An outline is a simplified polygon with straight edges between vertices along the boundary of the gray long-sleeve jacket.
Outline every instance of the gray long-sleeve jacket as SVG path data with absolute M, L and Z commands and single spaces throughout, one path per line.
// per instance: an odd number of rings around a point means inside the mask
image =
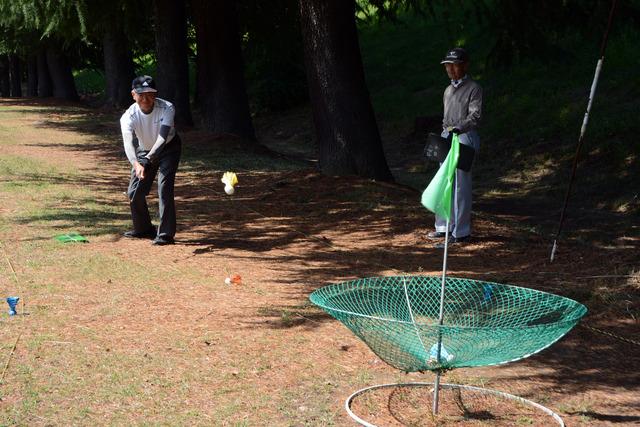
M 467 77 L 456 89 L 453 85 L 449 85 L 445 90 L 443 98 L 444 107 L 443 128 L 454 127 L 459 129 L 461 133 L 465 133 L 471 130 L 476 130 L 480 122 L 482 111 L 482 100 L 483 96 L 482 89 L 479 84 Z

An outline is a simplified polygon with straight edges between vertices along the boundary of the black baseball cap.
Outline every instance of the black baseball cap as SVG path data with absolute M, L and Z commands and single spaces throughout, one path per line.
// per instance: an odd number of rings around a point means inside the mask
M 461 48 L 454 48 L 446 53 L 445 58 L 440 62 L 441 64 L 452 63 L 454 64 L 467 62 L 470 59 L 465 49 Z
M 155 83 L 152 77 L 147 75 L 143 75 L 135 78 L 132 82 L 132 88 L 136 93 L 157 92 L 155 88 Z

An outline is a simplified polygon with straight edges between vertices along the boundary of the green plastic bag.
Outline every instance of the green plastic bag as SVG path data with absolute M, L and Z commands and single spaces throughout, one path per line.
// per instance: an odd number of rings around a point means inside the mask
M 62 243 L 89 243 L 88 239 L 81 235 L 77 233 L 69 233 L 67 234 L 59 235 L 54 237 L 54 239 Z
M 451 215 L 452 192 L 453 184 L 459 156 L 459 142 L 458 135 L 454 134 L 452 140 L 451 148 L 445 160 L 423 193 L 421 201 L 422 205 L 439 216 L 449 220 Z

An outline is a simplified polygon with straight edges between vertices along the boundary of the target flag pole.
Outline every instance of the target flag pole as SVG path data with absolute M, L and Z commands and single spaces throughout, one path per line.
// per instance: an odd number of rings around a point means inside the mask
M 583 144 L 585 131 L 589 120 L 589 116 L 596 90 L 604 59 L 606 47 L 616 5 L 617 0 L 613 0 L 610 10 L 608 21 L 600 51 L 600 57 L 597 63 L 595 72 L 590 91 L 587 107 L 582 124 L 575 154 L 573 162 L 571 175 L 565 197 L 558 228 L 553 244 L 550 256 L 550 262 L 554 261 L 555 255 L 557 248 L 557 244 L 564 222 L 566 210 L 572 187 L 576 172 L 579 155 Z
M 440 302 L 438 323 L 439 327 L 443 325 L 444 309 L 444 300 L 446 277 L 448 248 L 449 226 L 450 219 L 447 217 L 446 226 L 447 231 L 445 234 L 445 243 L 443 259 L 442 281 L 441 283 Z M 439 389 L 441 373 L 439 369 L 436 373 L 436 377 L 434 383 L 433 413 L 434 414 L 438 414 L 439 396 Z M 438 333 L 437 353 L 436 362 L 440 365 L 442 344 L 442 335 L 440 329 Z
M 444 309 L 444 301 L 446 277 L 449 229 L 451 214 L 453 184 L 459 156 L 459 142 L 458 135 L 453 134 L 451 148 L 447 156 L 434 177 L 425 190 L 422 195 L 421 201 L 422 205 L 439 216 L 446 219 L 445 244 L 443 258 L 442 281 L 441 286 L 438 325 L 443 325 Z M 439 394 L 439 388 L 441 371 L 437 370 L 434 385 L 433 414 L 438 414 Z M 438 334 L 436 362 L 439 366 L 441 358 L 442 340 L 441 330 Z

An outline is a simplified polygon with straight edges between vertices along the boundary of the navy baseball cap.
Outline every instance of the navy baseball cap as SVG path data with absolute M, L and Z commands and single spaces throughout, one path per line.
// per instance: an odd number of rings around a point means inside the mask
M 452 63 L 454 64 L 467 62 L 470 59 L 465 49 L 461 48 L 455 48 L 447 52 L 444 59 L 440 62 L 441 64 Z
M 132 88 L 136 93 L 157 92 L 155 88 L 155 83 L 152 77 L 147 75 L 142 75 L 144 76 L 139 76 L 135 78 L 132 82 Z

